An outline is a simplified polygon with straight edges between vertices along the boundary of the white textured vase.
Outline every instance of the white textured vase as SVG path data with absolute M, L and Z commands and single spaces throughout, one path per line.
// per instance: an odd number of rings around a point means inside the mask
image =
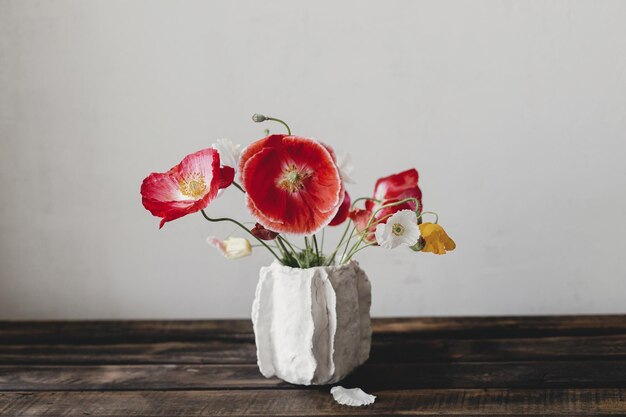
M 369 358 L 372 331 L 370 322 L 371 286 L 368 278 L 355 260 L 340 266 L 320 267 L 301 269 L 284 266 L 275 261 L 271 266 L 261 268 L 252 309 L 252 319 L 256 341 L 258 365 L 262 374 L 267 378 L 276 376 L 290 383 L 305 385 L 330 384 L 339 381 Z

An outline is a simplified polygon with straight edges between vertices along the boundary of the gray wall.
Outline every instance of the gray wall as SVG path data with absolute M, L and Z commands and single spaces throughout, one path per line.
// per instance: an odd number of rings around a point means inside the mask
M 370 194 L 376 177 L 414 166 L 420 170 L 426 208 L 436 210 L 459 246 L 456 252 L 444 257 L 398 251 L 368 250 L 359 258 L 373 280 L 375 315 L 450 315 L 626 312 L 626 259 L 624 252 L 626 197 L 626 1 L 347 1 L 343 2 L 249 1 L 0 1 L 0 318 L 166 318 L 247 317 L 259 267 L 271 261 L 266 253 L 238 261 L 227 261 L 203 242 L 208 234 L 227 235 L 232 227 L 210 225 L 195 214 L 157 229 L 158 221 L 141 207 L 139 184 L 149 172 L 167 170 L 186 154 L 207 146 L 220 136 L 245 144 L 260 137 L 264 126 L 252 124 L 250 114 L 260 112 L 288 119 L 296 133 L 321 139 L 353 155 L 358 183 L 348 189 L 353 196 Z M 228 212 L 247 219 L 240 194 L 231 189 L 209 210 L 216 215 Z

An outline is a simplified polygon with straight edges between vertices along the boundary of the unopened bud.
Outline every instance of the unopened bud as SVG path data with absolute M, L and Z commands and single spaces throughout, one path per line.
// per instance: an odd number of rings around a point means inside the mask
M 267 117 L 261 114 L 256 114 L 256 113 L 252 116 L 252 120 L 257 123 L 262 122 L 267 120 Z

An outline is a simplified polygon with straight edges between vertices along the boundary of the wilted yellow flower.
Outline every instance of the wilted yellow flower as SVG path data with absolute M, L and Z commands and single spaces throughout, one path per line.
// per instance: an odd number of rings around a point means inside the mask
M 442 256 L 447 251 L 453 251 L 456 247 L 455 242 L 451 239 L 440 225 L 431 223 L 423 223 L 419 225 L 421 235 L 424 241 L 424 245 L 421 251 L 424 252 L 431 252 Z
M 244 238 L 234 237 L 230 237 L 222 241 L 214 236 L 207 237 L 207 243 L 215 247 L 228 259 L 235 259 L 248 256 L 252 253 L 252 247 L 249 241 Z

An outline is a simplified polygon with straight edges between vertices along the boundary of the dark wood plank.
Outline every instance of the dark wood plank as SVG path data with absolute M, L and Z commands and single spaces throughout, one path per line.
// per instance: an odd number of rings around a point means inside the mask
M 193 364 L 211 363 L 218 364 L 256 363 L 256 349 L 253 341 L 236 343 L 215 340 L 204 342 L 169 342 L 149 343 L 115 344 L 108 345 L 104 344 L 89 345 L 77 344 L 52 344 L 0 345 L 0 364 L 65 364 L 69 365 L 82 364 Z
M 375 392 L 378 397 L 375 404 L 357 409 L 336 404 L 329 393 L 328 388 L 313 390 L 180 391 L 78 392 L 0 393 L 0 416 L 79 416 L 108 417 L 149 416 L 153 417 L 168 416 L 319 416 L 355 415 L 386 416 L 400 415 L 407 416 L 461 415 L 466 416 L 555 415 L 578 416 L 601 415 L 623 415 L 626 411 L 626 393 L 624 389 L 540 389 L 517 390 L 506 389 L 464 390 L 408 390 Z
M 0 343 L 10 344 L 31 343 L 93 343 L 146 343 L 164 341 L 199 341 L 220 339 L 225 340 L 253 340 L 252 325 L 250 320 L 191 320 L 169 321 L 164 320 L 126 321 L 104 321 L 0 321 Z
M 226 340 L 239 339 L 252 340 L 252 328 L 249 320 L 200 320 L 192 321 L 0 321 L 0 343 L 11 344 L 32 343 L 117 343 L 121 342 L 130 343 L 168 341 L 199 341 L 221 339 Z M 525 337 L 626 334 L 626 315 L 605 315 L 601 316 L 560 316 L 474 317 L 373 318 L 373 328 L 375 333 L 386 334 L 395 334 L 401 337 L 456 338 L 497 338 Z
M 496 338 L 564 336 L 626 334 L 626 315 L 590 315 L 584 316 L 572 315 L 570 316 L 521 316 L 499 317 L 438 317 L 408 318 L 378 318 L 373 320 L 373 329 L 375 333 L 414 337 L 419 335 L 427 337 L 434 337 L 441 335 L 446 338 L 454 337 L 487 338 Z
M 366 364 L 341 383 L 346 386 L 358 386 L 364 389 L 373 390 L 433 388 L 564 388 L 623 387 L 626 382 L 626 361 L 596 361 L 590 362 L 437 363 L 417 364 Z M 260 373 L 256 365 L 94 365 L 90 366 L 0 366 L 0 390 L 125 390 L 212 389 L 305 388 L 285 383 L 276 378 L 266 379 Z
M 509 339 L 505 338 L 487 339 L 426 339 L 422 338 L 414 339 L 375 334 L 369 362 L 377 363 L 451 361 L 473 361 L 560 360 L 580 360 L 603 359 L 626 360 L 626 335 L 535 337 Z
M 597 361 L 579 362 L 558 361 L 560 362 L 501 362 L 394 364 L 365 364 L 341 383 L 347 386 L 355 386 L 371 390 L 434 388 L 591 388 L 626 387 L 626 361 Z
M 74 390 L 148 390 L 187 389 L 272 388 L 286 388 L 295 387 L 276 378 L 267 379 L 261 375 L 256 365 L 90 365 L 88 366 L 0 366 L 0 391 L 49 390 L 53 391 Z
M 626 339 L 626 335 L 576 337 L 572 336 L 541 338 L 497 339 L 401 339 L 388 335 L 374 335 L 369 363 L 388 363 L 460 361 L 466 362 L 475 361 L 556 360 L 580 360 L 603 359 L 626 360 Z M 0 345 L 0 364 L 168 364 L 256 364 L 256 349 L 252 340 L 225 341 L 220 339 L 202 342 L 175 342 L 103 344 L 42 344 Z

